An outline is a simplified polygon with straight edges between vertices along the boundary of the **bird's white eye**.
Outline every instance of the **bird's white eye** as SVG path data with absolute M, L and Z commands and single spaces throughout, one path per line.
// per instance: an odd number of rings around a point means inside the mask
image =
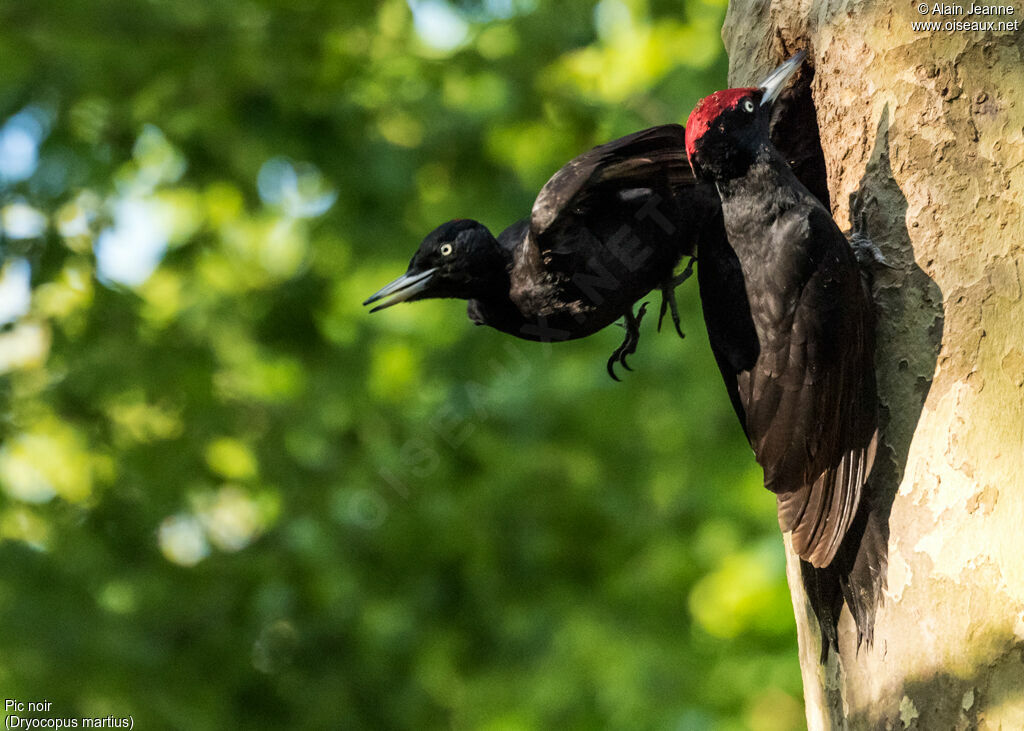
M 744 101 L 743 106 L 744 110 L 749 113 L 753 112 L 755 108 L 753 101 L 748 99 Z
M 451 254 L 453 250 L 453 247 L 451 243 L 444 243 L 440 248 L 440 252 L 443 256 L 447 256 Z

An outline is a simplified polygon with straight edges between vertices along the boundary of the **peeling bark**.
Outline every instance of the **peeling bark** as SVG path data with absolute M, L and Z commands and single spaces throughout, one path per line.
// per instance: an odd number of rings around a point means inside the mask
M 890 501 L 887 590 L 876 620 L 874 646 L 857 650 L 854 626 L 846 610 L 840 622 L 840 656 L 820 667 L 817 628 L 808 610 L 795 558 L 788 548 L 809 728 L 1024 728 L 1024 202 L 1024 32 L 914 31 L 911 22 L 941 18 L 920 15 L 916 3 L 892 4 L 862 0 L 731 1 L 724 29 L 732 85 L 748 85 L 796 48 L 807 48 L 815 71 L 812 87 L 834 217 L 849 230 L 853 201 L 862 204 L 868 233 L 896 269 L 877 274 L 874 289 L 879 318 L 877 362 L 883 442 L 872 479 Z M 1024 22 L 1024 5 L 1008 18 Z

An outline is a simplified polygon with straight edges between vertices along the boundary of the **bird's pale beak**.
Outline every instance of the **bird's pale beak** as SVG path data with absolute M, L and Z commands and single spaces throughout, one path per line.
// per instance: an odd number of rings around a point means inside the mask
M 770 73 L 758 86 L 764 93 L 761 101 L 761 105 L 771 104 L 779 95 L 792 75 L 797 71 L 807 52 L 802 49 Z
M 387 301 L 373 308 L 370 312 L 375 312 L 409 300 L 424 292 L 428 287 L 434 274 L 438 269 L 432 268 L 421 272 L 408 272 L 385 286 L 364 301 L 363 305 L 368 305 L 387 297 L 391 297 Z

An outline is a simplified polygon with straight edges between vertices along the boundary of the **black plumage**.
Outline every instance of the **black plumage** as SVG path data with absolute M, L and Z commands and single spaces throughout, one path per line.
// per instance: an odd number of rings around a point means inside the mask
M 843 601 L 851 608 L 861 638 L 869 638 L 883 579 L 885 540 L 865 491 L 877 444 L 872 304 L 849 246 L 829 215 L 825 171 L 816 129 L 800 129 L 813 121 L 807 84 L 776 105 L 772 134 L 784 156 L 769 141 L 770 104 L 801 60 L 797 56 L 772 73 L 759 88 L 726 90 L 702 101 L 685 129 L 675 124 L 654 127 L 592 149 L 564 166 L 542 187 L 529 218 L 511 225 L 495 238 L 483 224 L 462 218 L 442 225 L 425 237 L 405 274 L 368 299 L 366 305 L 383 300 L 373 311 L 405 301 L 435 297 L 466 298 L 470 320 L 528 340 L 559 341 L 587 336 L 623 317 L 628 333 L 608 362 L 609 374 L 635 350 L 645 302 L 634 316 L 632 305 L 655 287 L 663 290 L 661 316 L 670 308 L 678 329 L 672 289 L 689 273 L 673 278 L 679 260 L 699 249 L 699 288 L 711 346 L 733 406 L 764 473 L 766 486 L 776 494 L 780 522 L 801 557 L 805 586 L 823 635 L 823 653 L 836 645 L 836 624 Z
M 708 237 L 701 246 L 698 279 L 710 343 L 735 409 L 757 459 L 764 469 L 765 486 L 776 494 L 781 529 L 792 532 L 793 548 L 807 564 L 808 586 L 814 593 L 826 567 L 838 576 L 827 585 L 839 587 L 855 615 L 861 635 L 870 638 L 870 619 L 863 592 L 850 580 L 859 547 L 845 540 L 859 514 L 862 495 L 875 458 L 878 435 L 874 351 L 874 307 L 853 251 L 822 202 L 800 182 L 769 138 L 771 103 L 800 60 L 800 54 L 771 75 L 760 88 L 730 89 L 705 98 L 688 120 L 687 154 L 699 179 L 715 183 L 720 194 L 726 238 Z M 834 643 L 834 616 L 819 616 L 826 639 Z M 815 607 L 825 614 L 837 613 L 831 598 Z M 877 590 L 878 576 L 861 577 L 869 592 Z
M 678 331 L 679 323 L 672 289 L 685 277 L 673 278 L 682 256 L 691 255 L 701 232 L 721 225 L 717 194 L 711 185 L 697 183 L 685 156 L 685 129 L 671 123 L 647 129 L 594 148 L 572 160 L 555 173 L 538 194 L 529 219 L 512 224 L 495 238 L 483 224 L 463 218 L 442 224 L 424 239 L 404 275 L 368 299 L 366 305 L 387 298 L 376 310 L 396 303 L 432 297 L 466 298 L 470 320 L 528 340 L 561 341 L 587 336 L 624 317 L 627 330 L 625 340 L 608 361 L 611 376 L 616 362 L 628 368 L 626 359 L 636 348 L 644 305 L 635 316 L 632 305 L 653 289 L 662 289 L 661 317 L 669 308 Z

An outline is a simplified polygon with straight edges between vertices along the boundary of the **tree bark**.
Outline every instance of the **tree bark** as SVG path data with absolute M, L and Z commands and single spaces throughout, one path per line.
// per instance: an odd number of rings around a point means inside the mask
M 876 619 L 873 647 L 856 647 L 856 631 L 845 608 L 839 625 L 840 655 L 820 666 L 818 631 L 802 589 L 799 568 L 787 546 L 809 728 L 1024 729 L 1024 301 L 1021 278 L 1024 261 L 1024 31 L 914 31 L 913 21 L 1024 21 L 1024 6 L 1003 18 L 958 15 L 920 14 L 918 4 L 861 0 L 732 0 L 723 30 L 733 86 L 749 85 L 798 48 L 806 48 L 815 72 L 811 87 L 821 137 L 833 214 L 841 227 L 851 228 L 851 207 L 863 206 L 866 231 L 895 269 L 879 272 L 873 285 L 879 320 L 876 360 L 883 436 L 872 480 L 890 504 L 887 589 Z

